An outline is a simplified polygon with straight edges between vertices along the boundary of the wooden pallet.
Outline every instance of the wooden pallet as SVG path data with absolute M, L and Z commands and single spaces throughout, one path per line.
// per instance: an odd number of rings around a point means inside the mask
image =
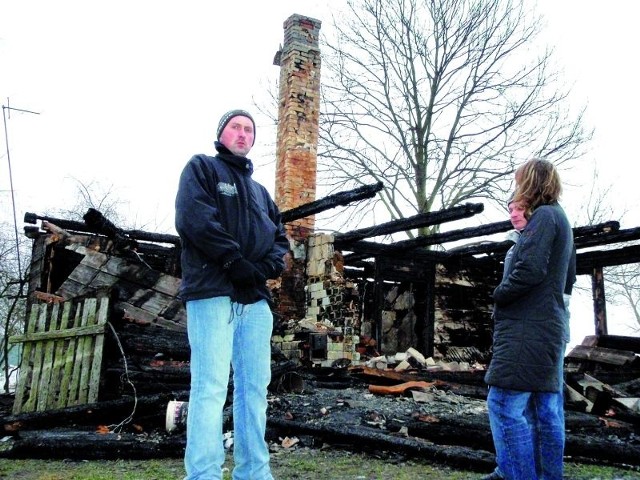
M 109 310 L 109 298 L 89 298 L 52 304 L 42 303 L 33 306 L 26 333 L 22 335 L 10 337 L 9 343 L 22 343 L 22 355 L 13 408 L 14 414 L 52 409 L 95 402 L 98 397 L 105 329 Z

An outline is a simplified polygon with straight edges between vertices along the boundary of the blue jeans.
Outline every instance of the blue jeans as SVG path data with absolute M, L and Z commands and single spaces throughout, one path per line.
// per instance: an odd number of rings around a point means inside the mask
M 490 424 L 496 453 L 497 471 L 507 480 L 561 480 L 563 473 L 563 456 L 565 440 L 565 433 L 563 417 L 563 397 L 561 392 L 527 392 L 504 389 L 491 385 L 487 399 Z
M 232 303 L 229 297 L 216 297 L 187 302 L 187 327 L 191 353 L 191 385 L 187 423 L 187 443 L 185 457 L 186 480 L 222 480 L 222 468 L 225 458 L 223 442 L 223 410 L 227 396 L 230 368 L 233 367 L 233 383 L 234 459 L 233 480 L 273 480 L 269 465 L 269 451 L 265 441 L 267 398 L 267 388 L 271 379 L 271 339 L 273 324 L 273 317 L 267 302 L 263 300 L 247 305 Z

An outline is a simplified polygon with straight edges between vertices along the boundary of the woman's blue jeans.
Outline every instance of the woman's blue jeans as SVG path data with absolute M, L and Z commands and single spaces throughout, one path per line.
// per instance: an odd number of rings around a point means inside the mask
M 563 473 L 563 458 L 565 439 L 563 408 L 563 396 L 561 392 L 527 392 L 504 389 L 491 385 L 487 399 L 490 423 L 496 454 L 497 470 L 505 479 L 516 480 L 561 480 Z
M 215 297 L 207 299 L 186 302 L 188 335 L 191 351 L 191 385 L 187 423 L 187 443 L 185 455 L 186 480 L 222 480 L 222 468 L 225 458 L 223 442 L 223 410 L 227 396 L 230 368 L 233 367 L 233 385 L 234 459 L 233 480 L 272 480 L 269 464 L 269 451 L 265 441 L 267 398 L 267 388 L 271 378 L 271 338 L 274 318 L 265 299 L 249 305 L 232 303 L 229 297 Z

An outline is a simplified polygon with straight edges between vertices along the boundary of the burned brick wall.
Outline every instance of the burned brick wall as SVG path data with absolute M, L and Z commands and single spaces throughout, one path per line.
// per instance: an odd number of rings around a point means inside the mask
M 328 332 L 327 353 L 327 360 L 332 361 L 342 359 L 359 360 L 359 355 L 356 351 L 356 346 L 359 342 L 360 323 L 359 296 L 356 284 L 352 281 L 344 278 L 342 255 L 338 252 L 334 251 L 333 236 L 325 234 L 314 234 L 309 237 L 308 241 L 306 271 L 307 276 L 306 295 L 306 312 L 305 321 L 315 324 L 318 328 L 326 328 Z
M 305 288 L 307 309 L 305 319 L 338 327 L 344 332 L 358 330 L 360 318 L 359 309 L 359 295 L 356 284 L 343 276 L 343 266 L 340 253 L 333 250 L 333 236 L 325 234 L 315 234 L 309 237 L 306 269 L 307 277 L 307 284 Z
M 272 337 L 272 342 L 288 358 L 329 365 L 338 360 L 345 359 L 352 361 L 361 360 L 356 349 L 359 342 L 360 319 L 358 284 L 344 277 L 342 257 L 339 252 L 334 251 L 333 236 L 326 234 L 312 234 L 307 238 L 304 269 L 306 282 L 302 289 L 305 297 L 305 311 L 304 318 L 289 322 L 285 329 Z

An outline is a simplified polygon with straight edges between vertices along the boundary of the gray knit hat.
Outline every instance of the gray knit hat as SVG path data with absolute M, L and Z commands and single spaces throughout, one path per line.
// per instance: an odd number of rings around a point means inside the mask
M 238 116 L 242 116 L 246 117 L 250 119 L 253 125 L 254 133 L 254 140 L 252 144 L 255 143 L 256 126 L 253 118 L 250 113 L 244 110 L 239 109 L 235 109 L 227 112 L 221 118 L 218 125 L 217 134 L 217 139 L 219 140 L 222 132 L 228 123 L 233 117 Z

